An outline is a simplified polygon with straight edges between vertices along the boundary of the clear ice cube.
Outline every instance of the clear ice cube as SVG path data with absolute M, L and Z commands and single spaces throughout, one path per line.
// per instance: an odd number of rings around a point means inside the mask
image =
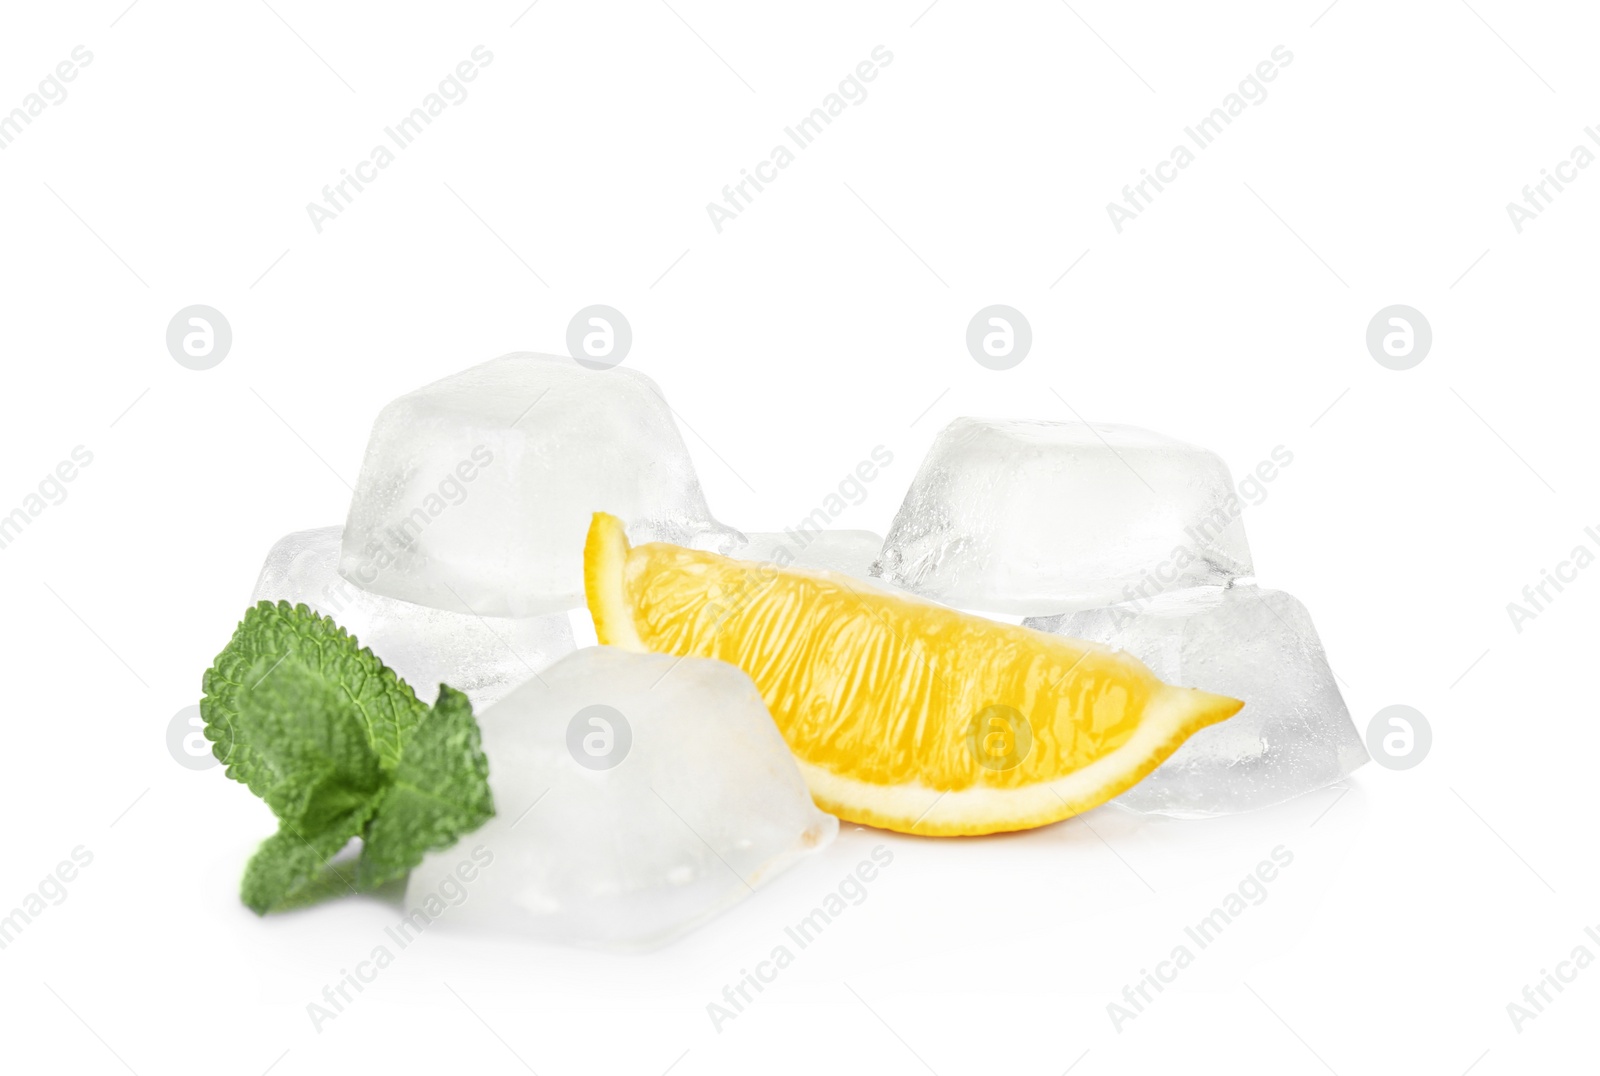
M 621 517 L 636 539 L 704 544 L 705 532 L 723 530 L 709 514 L 698 478 L 667 404 L 652 380 L 631 369 L 588 370 L 568 358 L 521 353 L 502 356 L 409 393 L 386 406 L 375 421 L 345 528 L 340 572 L 373 591 L 424 605 L 487 616 L 529 616 L 583 605 L 582 552 L 592 513 L 600 509 Z
M 882 546 L 882 538 L 871 531 L 846 529 L 800 531 L 792 530 L 781 532 L 745 532 L 746 544 L 733 544 L 726 555 L 740 559 L 772 562 L 784 566 L 827 570 L 865 579 Z
M 408 909 L 448 887 L 459 864 L 476 855 L 464 898 L 446 914 L 452 923 L 592 948 L 646 948 L 665 943 L 730 907 L 798 858 L 832 841 L 838 821 L 815 808 L 793 758 L 749 676 L 726 662 L 591 647 L 565 658 L 478 716 L 497 816 L 453 847 L 430 855 L 411 874 L 406 892 Z
M 893 584 L 957 607 L 1025 615 L 1049 615 L 1252 574 L 1239 500 L 1226 464 L 1214 453 L 1134 426 L 958 418 L 941 432 L 922 463 L 889 532 L 874 572 Z
M 1118 647 L 1138 658 L 1166 682 L 1234 696 L 1247 704 L 1237 715 L 1192 735 L 1162 766 L 1112 802 L 1135 811 L 1189 817 L 1225 814 L 1273 805 L 1336 782 L 1369 760 L 1362 739 L 1354 727 L 1307 609 L 1290 594 L 1249 585 L 1203 587 L 1163 594 L 1148 603 L 1131 603 L 1025 620 L 1025 626 Z
M 341 625 L 407 682 L 422 700 L 432 703 L 442 682 L 466 693 L 479 710 L 552 662 L 574 650 L 574 636 L 566 613 L 521 618 L 483 617 L 432 608 L 364 590 L 337 573 L 343 527 L 332 526 L 288 534 L 273 546 L 258 578 L 252 600 L 300 602 Z

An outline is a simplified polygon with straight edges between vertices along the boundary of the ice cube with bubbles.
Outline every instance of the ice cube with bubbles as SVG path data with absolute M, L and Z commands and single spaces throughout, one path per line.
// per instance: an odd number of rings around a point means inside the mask
M 1337 782 L 1368 760 L 1307 609 L 1289 594 L 1252 585 L 1226 587 L 1202 587 L 1165 593 L 1154 599 L 1026 620 L 1026 626 L 1125 649 L 1168 683 L 1231 695 L 1246 703 L 1236 716 L 1195 733 L 1160 767 L 1112 802 L 1136 811 L 1190 817 L 1224 814 L 1273 805 Z
M 478 717 L 497 815 L 455 846 L 428 856 L 408 879 L 407 907 L 417 906 L 443 890 L 465 894 L 443 913 L 449 923 L 587 947 L 634 949 L 664 944 L 744 899 L 788 865 L 826 845 L 837 834 L 837 820 L 815 808 L 794 759 L 749 676 L 724 662 L 594 647 L 578 651 L 518 688 Z M 459 874 L 464 857 L 472 859 L 469 881 Z
M 502 356 L 406 394 L 385 407 L 374 424 L 345 527 L 341 574 L 380 594 L 438 608 L 493 617 L 521 617 L 578 607 L 583 601 L 582 553 L 591 513 L 605 510 L 624 520 L 634 537 L 708 546 L 707 534 L 725 531 L 710 516 L 698 478 L 667 403 L 652 380 L 631 369 L 588 370 L 568 358 L 521 353 Z
M 575 648 L 572 630 L 565 612 L 531 617 L 484 617 L 438 609 L 386 596 L 358 586 L 337 572 L 343 527 L 332 526 L 288 534 L 273 546 L 260 573 L 252 599 L 304 604 L 344 627 L 411 686 L 421 699 L 432 702 L 442 682 L 466 693 L 479 709 Z
M 1144 429 L 1119 425 L 957 418 L 941 432 L 922 463 L 890 529 L 874 572 L 890 583 L 954 606 L 1001 613 L 1047 615 L 1251 575 L 1253 571 L 1237 493 L 1226 464 L 1214 453 Z

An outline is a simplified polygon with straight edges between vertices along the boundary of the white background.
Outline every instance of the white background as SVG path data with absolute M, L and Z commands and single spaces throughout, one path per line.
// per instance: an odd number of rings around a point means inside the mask
M 0 303 L 6 360 L 0 510 L 10 511 L 78 444 L 95 459 L 0 557 L 8 704 L 0 773 L 0 910 L 22 900 L 78 844 L 94 861 L 0 956 L 7 1069 L 156 1073 L 395 1071 L 1118 1073 L 1515 1073 L 1591 1067 L 1600 970 L 1587 970 L 1519 1033 L 1505 1007 L 1600 925 L 1592 817 L 1596 724 L 1590 684 L 1600 572 L 1583 573 L 1518 633 L 1505 609 L 1600 524 L 1593 479 L 1595 233 L 1600 169 L 1590 168 L 1519 234 L 1504 209 L 1600 125 L 1592 10 L 1497 0 L 1206 5 L 1027 2 L 744 5 L 704 0 L 430 4 L 119 1 L 6 7 L 0 27 L 0 109 L 11 109 L 80 44 L 94 61 L 0 156 Z M 372 417 L 390 397 L 506 350 L 561 351 L 572 313 L 597 301 L 623 310 L 635 331 L 629 365 L 656 378 L 680 415 L 714 512 L 736 527 L 776 529 L 804 517 L 878 443 L 896 461 L 837 525 L 883 530 L 937 429 L 958 414 L 1134 422 L 1216 449 L 1240 475 L 1282 444 L 1295 458 L 1246 516 L 1261 580 L 1310 606 L 1360 729 L 1386 704 L 1415 705 L 1433 724 L 1432 754 L 1409 772 L 1365 766 L 1350 785 L 1233 820 L 1145 823 L 1110 810 L 1018 837 L 941 842 L 856 830 L 682 943 L 647 957 L 611 957 L 435 931 L 403 952 L 341 1017 L 315 1031 L 305 1005 L 382 940 L 394 908 L 356 899 L 260 921 L 236 901 L 238 873 L 272 819 L 240 785 L 174 763 L 164 733 L 231 632 L 268 545 L 286 531 L 341 521 Z M 705 1008 L 879 842 L 896 856 L 870 890 L 743 1015 L 715 1031 Z M 1142 1016 L 1116 1030 L 1105 1008 L 1280 843 L 1295 862 Z M 1104 209 L 1280 44 L 1294 57 L 1253 107 L 1119 235 Z M 305 210 L 480 43 L 495 55 L 469 92 L 318 235 Z M 881 43 L 894 58 L 854 106 L 719 235 L 704 210 Z M 963 346 L 967 320 L 991 302 L 1017 306 L 1033 324 L 1033 352 L 1008 373 L 980 368 Z M 167 321 L 194 302 L 223 311 L 235 343 L 215 370 L 187 371 L 166 353 Z M 1394 373 L 1367 354 L 1367 321 L 1394 302 L 1425 313 L 1435 342 L 1419 367 Z

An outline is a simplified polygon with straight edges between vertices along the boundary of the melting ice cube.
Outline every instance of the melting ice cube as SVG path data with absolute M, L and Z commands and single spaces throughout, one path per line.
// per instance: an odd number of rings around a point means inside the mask
M 666 943 L 736 903 L 793 861 L 827 844 L 837 834 L 837 820 L 814 807 L 796 763 L 748 675 L 718 660 L 633 653 L 610 647 L 581 649 L 518 688 L 479 717 L 497 815 L 449 849 L 431 854 L 409 877 L 406 906 L 414 907 L 442 889 L 466 891 L 447 921 L 588 947 L 643 948 Z M 470 880 L 458 872 L 468 859 Z
M 341 625 L 407 682 L 424 702 L 432 703 L 442 682 L 464 692 L 479 710 L 575 647 L 572 630 L 566 613 L 529 617 L 484 617 L 438 609 L 389 597 L 358 586 L 337 573 L 343 527 L 333 526 L 289 534 L 272 546 L 251 599 L 303 603 Z
M 1236 716 L 1196 733 L 1160 767 L 1113 802 L 1136 811 L 1194 817 L 1228 813 L 1272 805 L 1332 784 L 1369 760 L 1351 719 L 1306 607 L 1287 593 L 1242 584 L 1232 587 L 1203 587 L 1164 594 L 1148 603 L 1131 603 L 1024 621 L 1026 626 L 1126 649 L 1167 682 L 1242 698 L 1246 705 Z
M 889 532 L 875 571 L 890 583 L 958 607 L 1027 615 L 1054 614 L 1252 574 L 1251 558 L 1240 518 L 1241 506 L 1226 465 L 1216 454 L 1140 428 L 1113 425 L 958 418 L 941 432 L 921 466 Z
M 687 544 L 721 528 L 710 516 L 693 466 L 667 404 L 650 378 L 627 368 L 588 370 L 567 358 L 520 353 L 502 356 L 409 393 L 386 406 L 375 421 L 344 532 L 341 573 L 377 592 L 425 605 L 488 616 L 527 616 L 579 607 L 583 603 L 582 550 L 592 512 L 605 510 L 624 520 L 636 540 L 658 539 Z

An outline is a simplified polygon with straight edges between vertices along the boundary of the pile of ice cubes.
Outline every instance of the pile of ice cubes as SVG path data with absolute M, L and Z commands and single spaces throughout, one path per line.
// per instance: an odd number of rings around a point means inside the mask
M 481 708 L 574 648 L 568 612 L 583 607 L 582 550 L 592 511 L 605 510 L 628 522 L 634 538 L 713 546 L 736 535 L 712 519 L 690 458 L 661 392 L 647 376 L 628 369 L 590 370 L 567 358 L 520 353 L 500 357 L 406 394 L 383 408 L 374 425 L 345 525 L 290 534 L 273 547 L 257 584 L 254 599 L 304 603 L 346 627 L 420 692 L 430 697 L 442 681 L 465 692 Z
M 607 511 L 626 521 L 631 538 L 767 553 L 782 536 L 743 536 L 714 520 L 668 405 L 651 379 L 629 369 L 590 370 L 564 357 L 512 353 L 411 392 L 385 407 L 375 422 L 346 523 L 287 535 L 271 548 L 253 599 L 305 604 L 342 625 L 430 702 L 443 682 L 469 694 L 479 719 L 498 814 L 485 827 L 423 861 L 407 883 L 408 910 L 572 944 L 633 949 L 667 942 L 735 902 L 799 857 L 826 846 L 837 832 L 837 820 L 815 809 L 793 757 L 748 675 L 729 664 L 592 647 L 575 652 L 569 613 L 584 605 L 582 549 L 593 511 Z M 837 547 L 858 568 L 871 559 L 860 540 Z
M 1132 810 L 1194 817 L 1267 806 L 1336 781 L 1367 760 L 1307 613 L 1290 595 L 1255 587 L 1238 497 L 1226 465 L 1214 454 L 1135 427 L 959 418 L 942 432 L 922 464 L 885 540 L 867 531 L 819 530 L 740 534 L 713 519 L 671 410 L 650 378 L 626 368 L 591 370 L 565 358 L 519 353 L 492 360 L 398 398 L 377 417 L 345 524 L 292 533 L 272 547 L 253 597 L 302 603 L 336 620 L 430 701 L 442 682 L 467 692 L 478 711 L 498 815 L 455 847 L 429 856 L 410 878 L 407 904 L 449 904 L 453 919 L 575 944 L 629 948 L 663 943 L 719 912 L 792 861 L 832 840 L 838 822 L 814 808 L 794 761 L 748 675 L 721 662 L 575 647 L 568 614 L 584 605 L 582 548 L 593 511 L 620 516 L 634 541 L 664 540 L 734 555 L 844 573 L 975 612 L 1026 616 L 1025 625 L 1126 649 L 1167 681 L 1243 698 L 1242 713 L 1194 736 L 1170 760 L 1116 801 Z
M 1135 655 L 1166 682 L 1238 697 L 1246 703 L 1241 713 L 1190 738 L 1166 763 L 1113 802 L 1136 811 L 1195 817 L 1266 807 L 1336 782 L 1368 760 L 1308 613 L 1292 595 L 1256 586 L 1239 497 L 1226 464 L 1215 453 L 1129 426 L 958 418 L 942 431 L 923 461 L 870 574 L 922 596 L 977 612 L 1024 614 L 1024 626 L 1114 646 Z

